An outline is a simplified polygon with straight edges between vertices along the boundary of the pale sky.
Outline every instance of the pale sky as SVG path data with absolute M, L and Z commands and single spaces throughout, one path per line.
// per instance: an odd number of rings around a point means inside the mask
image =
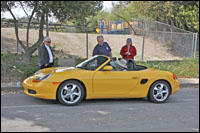
M 26 16 L 26 15 L 22 9 L 23 8 L 14 8 L 16 9 L 12 9 L 12 10 L 14 14 L 17 18 L 22 18 L 20 17 Z M 110 10 L 112 7 L 112 2 L 116 3 L 117 2 L 119 1 L 103 1 L 103 10 L 110 11 Z M 11 14 L 8 12 L 4 12 L 6 13 L 1 13 L 1 17 L 8 18 L 12 18 Z M 49 18 L 50 21 L 54 20 L 52 19 L 54 18 Z M 27 11 L 28 15 L 29 14 L 31 13 Z

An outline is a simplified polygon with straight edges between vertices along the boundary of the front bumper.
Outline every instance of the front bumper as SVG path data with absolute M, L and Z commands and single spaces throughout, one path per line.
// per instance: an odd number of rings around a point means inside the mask
M 22 84 L 24 89 L 24 93 L 30 96 L 44 99 L 56 99 L 56 95 L 57 89 L 59 85 L 58 84 L 54 84 L 51 82 L 40 82 L 36 83 L 31 81 L 33 80 L 28 78 L 24 80 Z

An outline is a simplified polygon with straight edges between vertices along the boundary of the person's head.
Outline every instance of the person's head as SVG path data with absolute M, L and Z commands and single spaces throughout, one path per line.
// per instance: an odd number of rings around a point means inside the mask
M 127 41 L 126 41 L 128 46 L 132 45 L 132 39 L 130 38 L 128 38 Z
M 50 46 L 51 42 L 51 41 L 50 37 L 46 36 L 48 37 L 45 37 L 43 41 L 45 45 L 46 45 Z
M 127 69 L 128 68 L 127 65 L 127 61 L 124 59 L 118 59 L 117 62 L 120 68 L 120 69 L 125 68 Z
M 104 39 L 102 35 L 98 36 L 97 37 L 97 41 L 99 45 L 103 45 L 104 41 Z

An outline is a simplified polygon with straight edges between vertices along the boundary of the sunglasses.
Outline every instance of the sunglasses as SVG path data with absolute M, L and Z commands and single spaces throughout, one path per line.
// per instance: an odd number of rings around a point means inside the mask
M 51 43 L 51 41 L 46 42 L 49 43 Z

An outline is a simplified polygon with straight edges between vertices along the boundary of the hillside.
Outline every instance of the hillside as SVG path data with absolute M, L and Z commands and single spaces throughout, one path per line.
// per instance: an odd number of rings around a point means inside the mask
M 76 55 L 85 58 L 86 56 L 86 34 L 84 33 L 73 33 L 53 32 L 49 32 L 50 36 L 52 40 L 52 46 L 55 45 L 57 50 L 61 50 L 62 49 L 65 53 L 73 55 Z M 103 35 L 106 42 L 108 42 L 112 49 L 113 56 L 121 57 L 119 53 L 122 46 L 126 44 L 126 40 L 128 37 L 132 38 L 134 46 L 136 47 L 137 51 L 136 61 L 137 60 L 141 60 L 142 52 L 142 46 L 143 38 L 142 36 L 124 35 Z M 145 42 L 144 57 L 145 60 L 171 60 L 180 59 L 182 58 L 173 55 L 168 51 L 167 47 L 163 46 L 164 45 L 148 38 L 145 38 Z M 5 51 L 16 52 L 16 40 L 14 28 L 1 28 L 1 52 Z M 89 51 L 89 57 L 91 57 L 93 49 L 97 43 L 96 38 L 98 34 L 89 34 L 88 42 L 89 48 L 88 53 Z M 30 37 L 29 41 L 31 45 L 32 44 L 37 41 L 38 35 L 38 31 L 36 30 L 30 30 Z M 21 40 L 24 41 L 26 40 L 26 29 L 19 29 L 19 35 Z M 20 51 L 20 52 L 23 51 L 19 45 Z M 45 32 L 44 30 L 44 34 L 45 36 Z

